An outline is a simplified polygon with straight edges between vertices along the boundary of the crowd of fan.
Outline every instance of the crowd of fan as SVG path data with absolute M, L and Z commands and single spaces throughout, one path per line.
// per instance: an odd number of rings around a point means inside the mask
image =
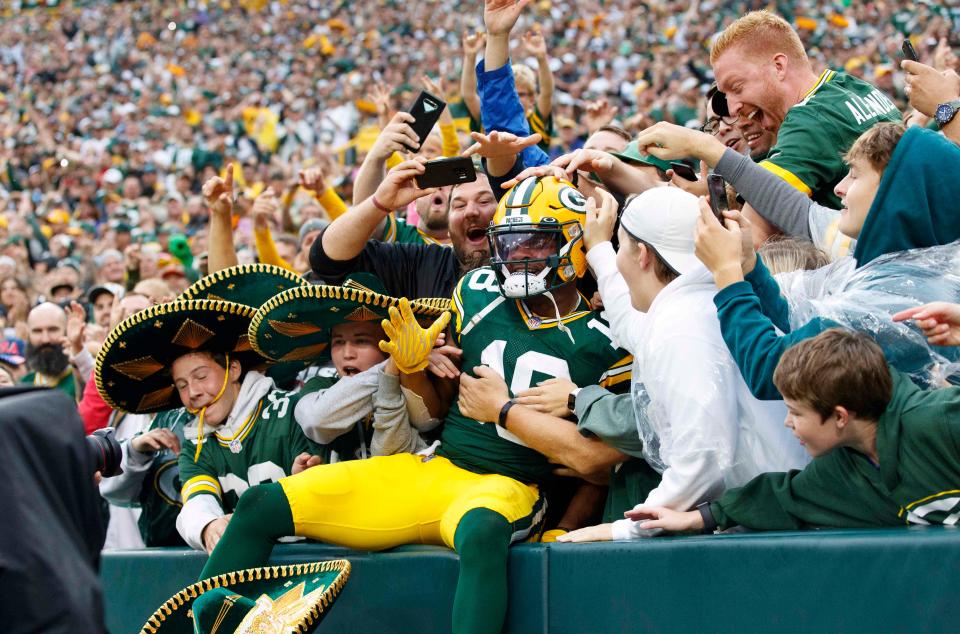
M 19 381 L 63 389 L 76 398 L 88 432 L 122 420 L 96 392 L 93 362 L 109 330 L 137 311 L 171 300 L 203 275 L 255 260 L 280 266 L 331 285 L 360 270 L 377 274 L 392 297 L 450 297 L 458 279 L 488 260 L 486 231 L 504 191 L 527 178 L 573 180 L 588 201 L 581 237 L 590 271 L 579 285 L 609 322 L 614 343 L 633 355 L 633 392 L 616 401 L 561 379 L 508 397 L 521 406 L 509 414 L 495 375 L 459 367 L 451 341 L 439 342 L 428 368 L 439 379 L 460 378 L 459 410 L 480 422 L 499 422 L 521 441 L 593 482 L 606 481 L 612 465 L 643 460 L 663 478 L 642 497 L 618 502 L 629 518 L 598 524 L 597 498 L 553 519 L 560 541 L 638 538 L 653 529 L 783 528 L 885 524 L 911 492 L 863 493 L 863 509 L 854 510 L 856 493 L 817 503 L 831 477 L 869 478 L 858 459 L 878 470 L 899 468 L 876 424 L 904 426 L 900 442 L 929 446 L 912 427 L 939 416 L 936 437 L 960 447 L 960 400 L 951 386 L 960 336 L 956 258 L 958 185 L 949 182 L 959 155 L 960 121 L 940 111 L 960 98 L 955 47 L 960 39 L 960 6 L 937 4 L 778 2 L 775 10 L 792 26 L 759 12 L 760 2 L 394 2 L 66 3 L 53 9 L 8 5 L 0 31 L 0 318 L 0 385 Z M 463 154 L 484 159 L 476 183 L 423 193 L 412 183 L 426 159 Z M 417 142 L 407 110 L 423 87 L 448 101 L 449 109 L 415 158 L 405 147 Z M 779 484 L 756 475 L 804 468 L 810 460 L 787 430 L 774 431 L 787 411 L 787 426 L 815 459 L 779 505 L 749 506 Z M 182 439 L 146 419 L 126 434 L 140 455 L 179 449 Z M 729 210 L 718 221 L 706 201 L 708 170 L 726 178 Z M 948 502 L 907 508 L 907 521 L 953 523 L 958 519 Z M 529 412 L 580 422 L 574 440 L 546 428 Z M 212 530 L 200 525 L 188 543 L 212 552 L 228 520 Z M 109 546 L 142 545 L 140 532 L 117 519 Z M 400 243 L 432 245 L 431 255 L 412 268 Z M 901 44 L 909 36 L 921 60 L 902 64 Z M 960 473 L 959 453 L 945 450 L 947 479 Z M 916 470 L 899 476 L 910 483 L 940 477 Z M 780 66 L 764 67 L 762 56 L 776 49 Z

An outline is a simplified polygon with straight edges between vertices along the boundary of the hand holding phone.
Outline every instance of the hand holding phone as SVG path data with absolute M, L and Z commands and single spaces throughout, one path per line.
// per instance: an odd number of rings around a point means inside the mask
M 725 226 L 725 219 L 723 213 L 728 209 L 728 205 L 725 180 L 719 175 L 715 174 L 708 175 L 708 184 L 709 200 L 712 212 L 717 218 L 721 224 Z
M 412 153 L 420 149 L 439 119 L 446 106 L 445 101 L 423 90 L 408 112 L 416 120 L 410 125 L 419 140 L 418 148 L 407 147 Z
M 425 172 L 419 175 L 415 179 L 419 188 L 424 189 L 435 187 L 441 187 L 475 181 L 477 177 L 475 168 L 471 159 L 466 157 L 451 157 L 437 159 L 424 164 Z
M 919 57 L 913 45 L 909 38 L 903 39 L 902 47 L 902 51 L 905 58 L 912 61 L 919 62 Z
M 670 165 L 676 175 L 688 181 L 695 182 L 698 180 L 696 173 L 688 164 L 681 162 L 671 162 Z

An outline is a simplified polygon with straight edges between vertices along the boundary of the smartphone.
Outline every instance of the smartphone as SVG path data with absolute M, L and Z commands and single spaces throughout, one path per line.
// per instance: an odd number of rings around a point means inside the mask
M 918 63 L 919 59 L 917 52 L 909 39 L 904 39 L 902 45 L 902 51 L 905 58 Z
M 415 121 L 410 125 L 419 139 L 419 144 L 417 148 L 407 148 L 413 152 L 417 151 L 423 144 L 438 121 L 447 104 L 443 100 L 425 91 L 422 91 L 408 112 L 414 117 Z
M 424 173 L 416 177 L 417 186 L 422 189 L 460 184 L 475 181 L 477 177 L 475 167 L 471 158 L 464 157 L 449 157 L 434 160 L 426 163 Z
M 723 225 L 725 219 L 722 213 L 728 209 L 728 205 L 725 180 L 719 175 L 715 174 L 708 175 L 708 188 L 710 205 L 714 214 Z
M 671 162 L 670 165 L 675 174 L 688 181 L 697 181 L 698 179 L 696 174 L 692 167 L 685 163 L 681 162 Z

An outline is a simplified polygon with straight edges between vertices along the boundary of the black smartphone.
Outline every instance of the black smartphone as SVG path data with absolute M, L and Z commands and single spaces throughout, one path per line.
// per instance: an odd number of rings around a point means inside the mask
M 711 208 L 714 214 L 723 225 L 725 219 L 722 213 L 728 209 L 728 205 L 725 180 L 719 175 L 715 174 L 708 175 L 708 183 L 709 200 Z
M 671 162 L 670 165 L 675 174 L 688 181 L 697 181 L 698 179 L 696 174 L 692 167 L 685 163 L 681 162 Z
M 410 124 L 419 141 L 418 148 L 407 148 L 413 152 L 417 151 L 423 144 L 438 121 L 446 105 L 443 100 L 425 91 L 422 91 L 408 112 L 414 117 L 415 121 Z
M 917 52 L 909 39 L 904 39 L 902 45 L 902 51 L 905 58 L 918 63 L 919 59 Z
M 435 160 L 425 163 L 425 172 L 415 178 L 418 186 L 422 189 L 460 184 L 475 181 L 477 177 L 475 167 L 471 158 L 464 157 L 449 157 Z

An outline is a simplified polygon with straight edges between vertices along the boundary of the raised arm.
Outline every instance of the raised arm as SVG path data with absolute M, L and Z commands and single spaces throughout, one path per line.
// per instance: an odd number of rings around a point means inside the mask
M 208 269 L 210 273 L 234 266 L 238 264 L 237 256 L 233 238 L 232 218 L 233 200 L 233 185 L 234 167 L 233 163 L 227 163 L 226 173 L 223 179 L 217 176 L 210 179 L 203 185 L 203 194 L 210 211 L 210 223 L 208 241 Z
M 474 120 L 479 121 L 481 116 L 480 109 L 480 100 L 477 90 L 476 60 L 479 53 L 485 44 L 485 34 L 481 32 L 465 32 L 462 39 L 463 43 L 463 55 L 460 86 L 463 103 Z
M 425 159 L 418 157 L 399 165 L 388 173 L 376 189 L 375 193 L 332 222 L 322 233 L 319 245 L 330 259 L 340 261 L 350 260 L 358 256 L 367 242 L 375 233 L 388 214 L 395 209 L 400 208 L 421 197 L 435 193 L 436 188 L 421 189 L 416 185 L 415 177 L 423 172 Z

